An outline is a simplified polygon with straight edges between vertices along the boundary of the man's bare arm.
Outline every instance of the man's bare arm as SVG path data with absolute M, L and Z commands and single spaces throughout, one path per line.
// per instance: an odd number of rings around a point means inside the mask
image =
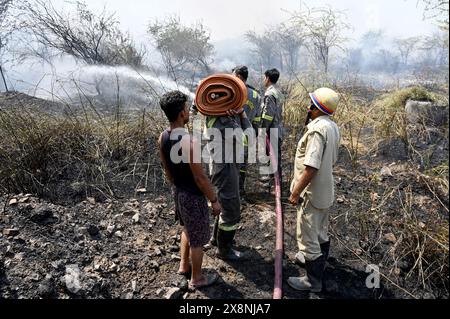
M 173 177 L 170 172 L 168 168 L 167 159 L 166 159 L 163 151 L 162 150 L 162 144 L 161 146 L 162 140 L 162 134 L 161 134 L 158 141 L 159 148 L 159 152 L 160 156 L 163 166 L 166 178 L 168 179 L 171 184 L 173 184 Z

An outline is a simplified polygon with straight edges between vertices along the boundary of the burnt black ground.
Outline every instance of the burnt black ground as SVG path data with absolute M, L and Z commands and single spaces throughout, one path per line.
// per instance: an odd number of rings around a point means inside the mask
M 1 230 L 16 229 L 18 233 L 8 237 L 4 231 L 0 239 L 1 272 L 0 293 L 1 298 L 162 298 L 165 290 L 160 288 L 180 286 L 183 298 L 271 298 L 273 292 L 275 229 L 274 199 L 271 194 L 252 187 L 255 192 L 246 194 L 246 203 L 243 207 L 241 227 L 236 235 L 237 246 L 249 255 L 247 261 L 228 263 L 214 257 L 214 249 L 207 250 L 205 258 L 205 267 L 217 271 L 221 278 L 216 285 L 197 292 L 187 292 L 186 281 L 175 273 L 178 267 L 178 249 L 180 228 L 175 221 L 172 201 L 170 197 L 142 194 L 133 199 L 118 201 L 107 201 L 102 203 L 85 201 L 71 206 L 58 206 L 33 197 L 15 196 L 21 203 L 9 205 L 10 197 L 1 197 L 5 208 L 1 215 L 0 226 Z M 286 284 L 286 278 L 305 273 L 293 262 L 296 251 L 295 229 L 296 221 L 296 212 L 283 198 L 285 231 L 284 298 L 347 298 L 366 299 L 377 298 L 446 297 L 445 293 L 414 287 L 403 286 L 401 276 L 390 276 L 399 286 L 409 291 L 412 296 L 382 278 L 380 289 L 368 289 L 365 284 L 368 275 L 365 271 L 367 264 L 361 260 L 370 257 L 372 261 L 378 259 L 364 251 L 354 214 L 360 213 L 361 205 L 350 200 L 376 187 L 388 187 L 383 184 L 370 185 L 370 174 L 365 178 L 350 178 L 347 168 L 338 167 L 336 174 L 338 181 L 338 196 L 345 194 L 346 201 L 333 205 L 331 226 L 332 240 L 331 256 L 325 275 L 325 290 L 319 294 L 306 294 L 295 291 Z M 72 264 L 80 270 L 81 289 L 75 292 L 69 289 L 65 277 Z M 410 183 L 413 177 L 403 172 L 385 184 Z M 382 243 L 378 246 L 381 263 L 391 244 Z M 390 268 L 386 265 L 380 267 L 380 272 L 388 272 Z M 131 220 L 139 212 L 139 223 Z M 350 212 L 349 222 L 345 220 L 345 212 Z

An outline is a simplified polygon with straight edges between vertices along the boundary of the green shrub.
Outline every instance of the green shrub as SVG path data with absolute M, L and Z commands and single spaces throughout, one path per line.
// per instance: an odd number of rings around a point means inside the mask
M 377 104 L 382 108 L 391 109 L 402 109 L 405 107 L 407 100 L 428 101 L 434 102 L 436 99 L 435 95 L 424 88 L 419 86 L 415 86 L 394 91 L 383 96 L 379 99 Z

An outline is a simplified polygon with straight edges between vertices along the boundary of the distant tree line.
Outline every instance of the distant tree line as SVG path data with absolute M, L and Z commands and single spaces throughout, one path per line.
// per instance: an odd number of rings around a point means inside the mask
M 290 18 L 286 22 L 269 27 L 263 32 L 249 31 L 244 35 L 251 47 L 253 67 L 258 70 L 273 66 L 277 67 L 286 72 L 297 73 L 310 67 L 327 75 L 333 66 L 335 70 L 345 68 L 352 72 L 379 72 L 396 73 L 400 71 L 416 71 L 423 68 L 443 70 L 448 66 L 448 1 L 442 0 L 420 0 L 425 4 L 424 13 L 424 18 L 436 21 L 442 31 L 426 36 L 388 39 L 381 30 L 372 30 L 363 35 L 356 45 L 350 42 L 344 35 L 352 29 L 344 13 L 329 7 L 309 8 L 305 6 L 301 11 L 289 12 Z
M 244 36 L 250 47 L 247 61 L 241 61 L 259 71 L 276 66 L 286 73 L 297 74 L 309 68 L 325 73 L 340 71 L 343 67 L 352 72 L 385 72 L 414 71 L 424 67 L 432 72 L 437 69 L 441 70 L 448 66 L 448 24 L 449 2 L 445 0 L 416 0 L 424 4 L 424 18 L 435 21 L 441 30 L 429 36 L 389 39 L 380 31 L 375 30 L 367 33 L 355 44 L 345 37 L 351 27 L 345 14 L 329 6 L 313 8 L 303 7 L 299 11 L 287 12 L 289 17 L 285 22 L 267 28 L 263 32 L 247 31 Z M 4 67 L 12 50 L 14 39 L 22 46 L 21 58 L 36 57 L 50 63 L 54 57 L 67 54 L 88 65 L 126 65 L 138 69 L 147 69 L 156 61 L 147 61 L 148 50 L 145 45 L 137 46 L 130 34 L 122 31 L 116 15 L 105 10 L 98 13 L 92 12 L 84 1 L 66 2 L 63 6 L 55 6 L 52 0 L 0 0 L 0 83 L 7 89 Z M 162 64 L 160 68 L 171 80 L 193 89 L 199 79 L 215 71 L 213 67 L 215 53 L 209 30 L 201 23 L 186 26 L 178 16 L 170 16 L 163 19 L 150 21 L 147 27 L 148 41 L 158 52 Z

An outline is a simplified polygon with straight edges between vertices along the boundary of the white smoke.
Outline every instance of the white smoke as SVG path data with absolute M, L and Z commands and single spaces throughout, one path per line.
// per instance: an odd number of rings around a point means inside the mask
M 80 64 L 71 57 L 64 57 L 53 61 L 52 65 L 46 64 L 29 62 L 25 64 L 11 66 L 7 72 L 8 83 L 11 89 L 44 99 L 58 101 L 58 100 L 74 104 L 87 97 L 94 97 L 105 105 L 110 104 L 115 105 L 120 98 L 120 104 L 126 107 L 140 108 L 155 104 L 156 100 L 164 93 L 173 90 L 179 90 L 188 95 L 192 100 L 194 95 L 189 89 L 165 77 L 156 75 L 152 72 L 136 70 L 127 66 L 97 66 Z
M 230 73 L 233 68 L 239 65 L 241 65 L 244 63 L 239 63 L 227 58 L 224 59 L 219 61 L 215 61 L 212 65 L 212 67 L 215 71 L 216 70 L 221 73 Z

